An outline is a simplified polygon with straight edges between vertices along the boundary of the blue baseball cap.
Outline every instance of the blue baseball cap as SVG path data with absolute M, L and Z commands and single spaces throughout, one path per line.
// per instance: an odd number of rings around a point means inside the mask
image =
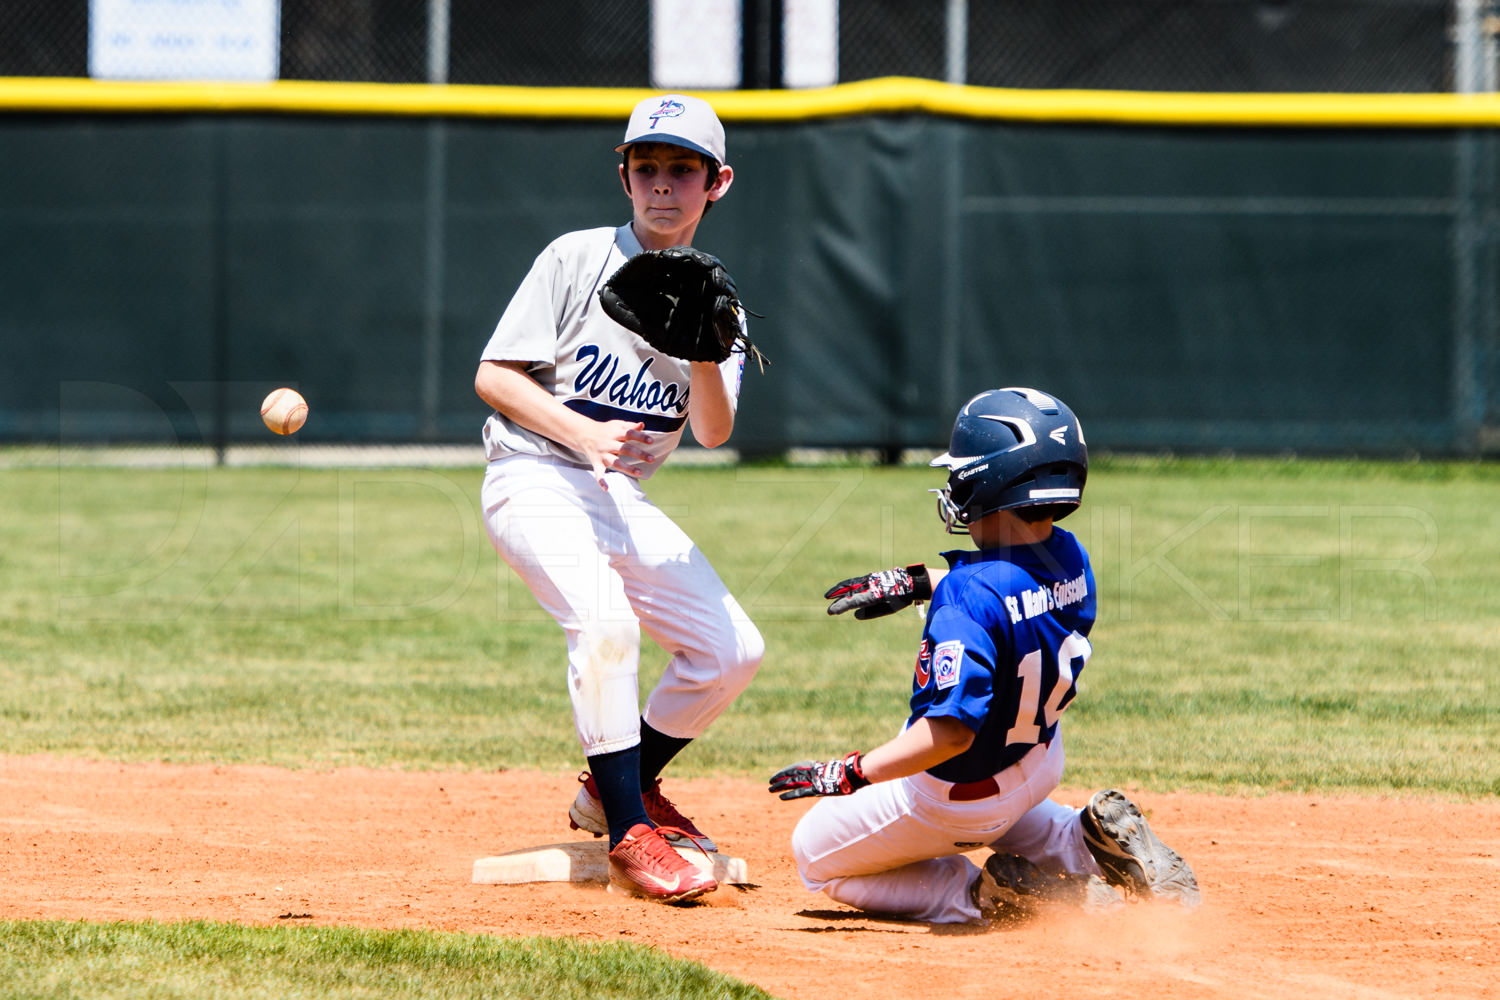
M 711 106 L 700 98 L 677 94 L 649 97 L 637 104 L 629 120 L 623 142 L 614 149 L 621 153 L 630 145 L 641 142 L 655 142 L 683 147 L 707 156 L 722 166 L 725 162 L 725 134 L 722 124 Z

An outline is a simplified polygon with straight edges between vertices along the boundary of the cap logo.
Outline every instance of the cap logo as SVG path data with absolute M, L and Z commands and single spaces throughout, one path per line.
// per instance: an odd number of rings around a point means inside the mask
M 1063 425 L 1053 429 L 1048 436 L 1059 444 L 1066 445 L 1066 436 L 1067 426 Z
M 682 103 L 665 98 L 658 109 L 649 116 L 651 120 L 651 129 L 654 130 L 661 119 L 680 117 L 685 113 L 686 109 Z

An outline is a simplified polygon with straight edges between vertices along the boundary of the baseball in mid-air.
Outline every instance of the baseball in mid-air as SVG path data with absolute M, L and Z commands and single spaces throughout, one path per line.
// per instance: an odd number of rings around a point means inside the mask
M 308 405 L 300 393 L 293 389 L 283 387 L 276 389 L 266 396 L 261 405 L 261 416 L 268 429 L 279 435 L 293 434 L 303 426 L 308 416 Z

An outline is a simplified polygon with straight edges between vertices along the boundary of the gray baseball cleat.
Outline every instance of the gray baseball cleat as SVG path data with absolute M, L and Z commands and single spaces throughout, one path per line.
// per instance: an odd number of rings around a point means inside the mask
M 1096 875 L 1052 875 L 1043 871 L 1030 861 L 1018 855 L 996 853 L 989 858 L 971 886 L 971 898 L 984 918 L 993 923 L 1015 923 L 1035 916 L 1043 904 L 1052 903 L 1078 907 L 1088 913 L 1100 913 L 1125 903 L 1119 892 Z
M 1156 836 L 1136 805 L 1117 790 L 1104 790 L 1094 794 L 1081 812 L 1080 819 L 1086 844 L 1109 883 L 1138 894 L 1174 902 L 1189 908 L 1200 906 L 1201 898 L 1196 877 L 1185 860 Z

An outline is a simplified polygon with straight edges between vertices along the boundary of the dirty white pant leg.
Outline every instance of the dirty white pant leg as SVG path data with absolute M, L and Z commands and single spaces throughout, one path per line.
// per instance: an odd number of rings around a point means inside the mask
M 485 523 L 495 548 L 564 631 L 567 645 L 567 681 L 577 736 L 586 756 L 630 748 L 639 742 L 639 701 L 638 682 L 640 627 L 613 564 L 624 530 L 609 494 L 598 487 L 589 470 L 518 456 L 492 464 L 482 489 Z
M 617 502 L 631 527 L 631 557 L 617 564 L 626 595 L 646 634 L 669 655 L 659 681 L 646 700 L 643 717 L 655 730 L 684 740 L 698 737 L 750 683 L 765 653 L 764 640 L 703 553 L 670 517 L 658 509 L 633 482 L 632 489 L 618 489 Z

